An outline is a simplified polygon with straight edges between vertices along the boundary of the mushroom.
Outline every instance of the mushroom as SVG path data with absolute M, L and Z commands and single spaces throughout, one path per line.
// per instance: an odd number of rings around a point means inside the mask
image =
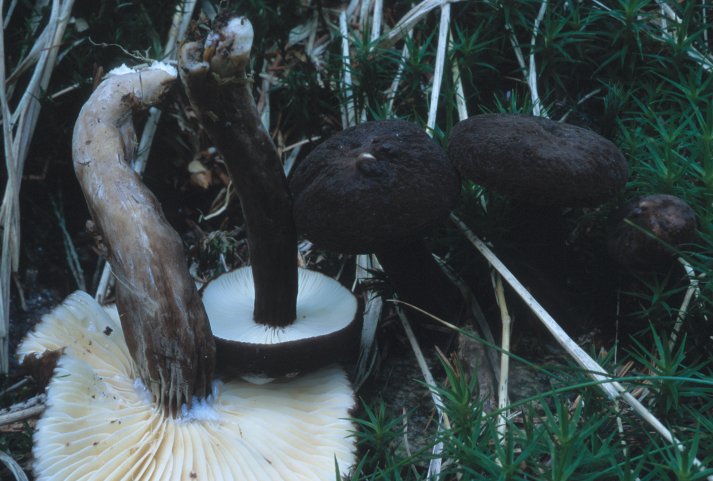
M 135 147 L 131 117 L 132 111 L 157 101 L 175 79 L 173 69 L 164 66 L 111 76 L 98 87 L 80 113 L 73 141 L 75 169 L 102 241 L 99 246 L 110 262 L 117 280 L 117 309 L 104 309 L 85 293 L 76 292 L 37 325 L 17 351 L 23 357 L 63 352 L 47 391 L 48 405 L 34 435 L 35 474 L 38 480 L 127 480 L 200 479 L 213 481 L 334 480 L 336 462 L 342 475 L 354 464 L 354 440 L 347 438 L 354 425 L 347 419 L 354 404 L 353 391 L 344 371 L 340 367 L 325 368 L 300 378 L 264 386 L 253 386 L 237 380 L 213 381 L 214 345 L 204 308 L 188 271 L 178 234 L 167 224 L 156 199 L 127 166 Z
M 294 197 L 295 221 L 299 231 L 317 246 L 340 253 L 375 253 L 394 288 L 401 298 L 438 316 L 453 319 L 463 304 L 461 296 L 444 276 L 422 239 L 423 235 L 446 217 L 458 200 L 460 183 L 458 175 L 441 148 L 415 124 L 399 120 L 366 122 L 338 133 L 319 145 L 295 167 L 290 180 L 290 188 Z
M 361 306 L 351 292 L 334 279 L 315 271 L 299 268 L 295 321 L 285 326 L 269 327 L 257 322 L 254 316 L 256 293 L 253 267 L 243 267 L 222 275 L 210 282 L 203 291 L 203 300 L 217 344 L 217 362 L 223 369 L 239 374 L 244 378 L 256 383 L 263 383 L 279 377 L 288 376 L 320 368 L 331 363 L 348 360 L 352 357 L 360 335 Z
M 218 16 L 204 42 L 191 42 L 181 48 L 179 67 L 188 98 L 206 130 L 223 157 L 241 204 L 246 227 L 251 267 L 227 273 L 209 283 L 203 292 L 203 301 L 217 338 L 218 357 L 222 367 L 256 380 L 283 376 L 325 365 L 355 355 L 358 342 L 360 314 L 357 299 L 335 280 L 314 272 L 297 269 L 297 240 L 292 211 L 292 200 L 279 156 L 270 136 L 262 125 L 251 91 L 252 82 L 246 73 L 253 37 L 252 25 L 243 17 Z
M 509 198 L 533 205 L 577 207 L 595 206 L 613 198 L 625 185 L 627 178 L 627 162 L 623 155 L 613 143 L 590 130 L 540 117 L 510 114 L 485 114 L 474 116 L 460 122 L 453 127 L 448 139 L 448 156 L 463 176 Z
M 191 409 L 185 407 L 174 419 L 156 405 L 139 376 L 138 367 L 129 352 L 116 308 L 104 309 L 84 292 L 77 291 L 46 316 L 18 348 L 20 358 L 63 350 L 47 393 L 47 407 L 37 424 L 34 436 L 34 472 L 38 481 L 64 480 L 111 481 L 134 479 L 147 481 L 169 479 L 216 481 L 243 481 L 334 480 L 336 462 L 344 475 L 354 463 L 354 440 L 347 437 L 353 426 L 348 419 L 354 400 L 350 384 L 344 371 L 339 367 L 326 368 L 286 382 L 259 386 L 235 380 L 212 383 L 209 397 L 194 400 Z
M 666 269 L 672 265 L 676 256 L 675 249 L 694 241 L 697 227 L 695 212 L 686 202 L 676 196 L 664 194 L 654 194 L 632 199 L 615 214 L 610 228 L 607 233 L 607 246 L 610 256 L 623 266 L 634 269 L 646 268 L 655 270 Z
M 580 207 L 595 207 L 614 198 L 625 186 L 628 168 L 625 157 L 613 143 L 590 130 L 540 117 L 500 113 L 473 116 L 456 124 L 449 134 L 447 151 L 450 159 L 463 176 L 483 186 L 491 193 L 499 194 L 507 201 L 498 206 L 498 195 L 490 204 L 489 213 L 495 213 L 504 204 L 509 215 L 506 220 L 503 215 L 496 219 L 499 228 L 509 221 L 508 237 L 499 242 L 499 256 L 510 260 L 516 275 L 531 286 L 536 297 L 540 298 L 550 309 L 571 317 L 569 309 L 583 301 L 582 292 L 577 288 L 576 281 L 560 284 L 562 270 L 572 266 L 571 250 L 561 248 L 572 233 L 567 228 L 561 208 Z M 567 300 L 570 295 L 577 297 L 572 303 Z

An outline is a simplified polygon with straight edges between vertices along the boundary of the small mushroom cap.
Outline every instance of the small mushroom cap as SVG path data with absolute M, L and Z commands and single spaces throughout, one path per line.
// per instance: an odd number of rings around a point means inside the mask
M 338 133 L 315 148 L 295 169 L 289 181 L 294 200 L 294 216 L 298 231 L 318 246 L 338 252 L 351 253 L 373 252 L 380 246 L 399 238 L 408 238 L 421 234 L 448 215 L 457 202 L 460 186 L 459 176 L 441 148 L 416 125 L 405 121 L 391 120 L 366 122 Z
M 675 258 L 675 253 L 672 249 L 695 241 L 697 223 L 695 213 L 687 203 L 676 196 L 664 194 L 655 194 L 634 199 L 625 204 L 615 215 L 607 236 L 607 246 L 610 256 L 622 265 L 633 268 L 664 267 L 671 264 Z M 648 233 L 655 235 L 653 239 Z
M 462 175 L 485 187 L 508 197 L 533 204 L 574 207 L 594 206 L 611 199 L 624 187 L 627 179 L 627 163 L 625 157 L 613 143 L 588 129 L 533 116 L 509 114 L 485 114 L 471 117 L 455 125 L 450 134 L 448 145 L 448 156 Z
M 361 307 L 354 295 L 337 281 L 318 272 L 300 268 L 298 272 L 298 290 L 296 302 L 297 319 L 288 326 L 276 327 L 256 323 L 253 318 L 255 292 L 252 269 L 249 265 L 224 274 L 209 283 L 203 291 L 203 301 L 216 342 L 218 365 L 221 370 L 242 375 L 250 379 L 281 377 L 320 368 L 335 362 L 346 361 L 355 355 L 360 336 Z
M 162 480 L 246 481 L 333 480 L 335 476 L 335 459 L 343 476 L 355 462 L 354 441 L 348 436 L 355 427 L 347 420 L 354 405 L 353 391 L 343 370 L 333 367 L 282 383 L 258 386 L 239 381 L 216 382 L 209 400 L 194 400 L 193 407 L 174 420 L 153 404 L 147 391 L 137 379 L 137 372 L 126 347 L 116 311 L 108 313 L 85 293 L 76 292 L 43 320 L 20 348 L 21 356 L 65 347 L 48 392 L 48 407 L 38 423 L 34 438 L 34 469 L 38 481 L 57 480 L 116 481 L 133 479 L 145 481 Z

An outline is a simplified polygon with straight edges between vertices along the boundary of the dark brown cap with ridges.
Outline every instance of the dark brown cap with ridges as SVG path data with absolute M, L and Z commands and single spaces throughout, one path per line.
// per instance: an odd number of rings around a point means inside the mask
M 290 180 L 290 186 L 294 199 L 294 210 L 297 229 L 318 246 L 331 250 L 347 253 L 372 252 L 395 239 L 408 238 L 419 235 L 447 216 L 457 202 L 460 183 L 458 175 L 441 148 L 417 125 L 404 121 L 392 120 L 367 122 L 338 133 L 315 148 L 296 168 Z
M 462 175 L 485 187 L 508 197 L 534 204 L 574 207 L 595 206 L 613 198 L 625 185 L 627 178 L 627 162 L 620 150 L 610 141 L 587 129 L 539 117 L 511 114 L 486 114 L 474 116 L 460 122 L 452 129 L 448 143 L 448 156 Z

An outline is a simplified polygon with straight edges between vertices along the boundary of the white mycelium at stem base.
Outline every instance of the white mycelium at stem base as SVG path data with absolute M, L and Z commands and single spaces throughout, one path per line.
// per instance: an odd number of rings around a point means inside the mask
M 141 383 L 126 346 L 117 314 L 101 307 L 86 293 L 76 292 L 44 319 L 17 350 L 20 356 L 64 348 L 64 352 L 48 389 L 48 408 L 37 426 L 33 451 L 37 481 L 192 480 L 215 481 L 301 481 L 334 480 L 336 460 L 343 474 L 354 464 L 354 441 L 345 436 L 353 427 L 347 419 L 354 404 L 351 388 L 344 372 L 338 368 L 324 369 L 288 382 L 257 386 L 238 381 L 214 384 L 213 395 L 206 401 L 195 402 L 192 410 L 174 419 L 154 405 Z

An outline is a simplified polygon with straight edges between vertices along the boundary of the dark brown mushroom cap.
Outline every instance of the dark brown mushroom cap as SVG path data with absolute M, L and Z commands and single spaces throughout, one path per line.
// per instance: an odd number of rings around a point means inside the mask
M 449 135 L 448 156 L 462 175 L 485 187 L 508 197 L 539 205 L 552 205 L 572 207 L 597 205 L 614 197 L 624 186 L 627 179 L 627 163 L 622 153 L 612 142 L 587 129 L 538 117 L 512 114 L 485 114 L 471 117 L 456 124 Z
M 298 231 L 320 247 L 344 253 L 357 253 L 372 252 L 380 246 L 399 238 L 408 238 L 422 233 L 444 218 L 457 203 L 460 184 L 458 175 L 442 149 L 416 125 L 405 121 L 391 120 L 367 122 L 340 132 L 315 148 L 295 169 L 289 182 L 294 200 L 294 216 Z
M 655 268 L 668 266 L 674 259 L 676 254 L 670 247 L 679 247 L 695 241 L 697 223 L 694 211 L 686 202 L 676 196 L 664 194 L 655 194 L 634 199 L 625 204 L 615 215 L 607 235 L 607 246 L 610 256 L 624 266 L 635 268 Z M 655 235 L 654 239 L 648 233 Z

